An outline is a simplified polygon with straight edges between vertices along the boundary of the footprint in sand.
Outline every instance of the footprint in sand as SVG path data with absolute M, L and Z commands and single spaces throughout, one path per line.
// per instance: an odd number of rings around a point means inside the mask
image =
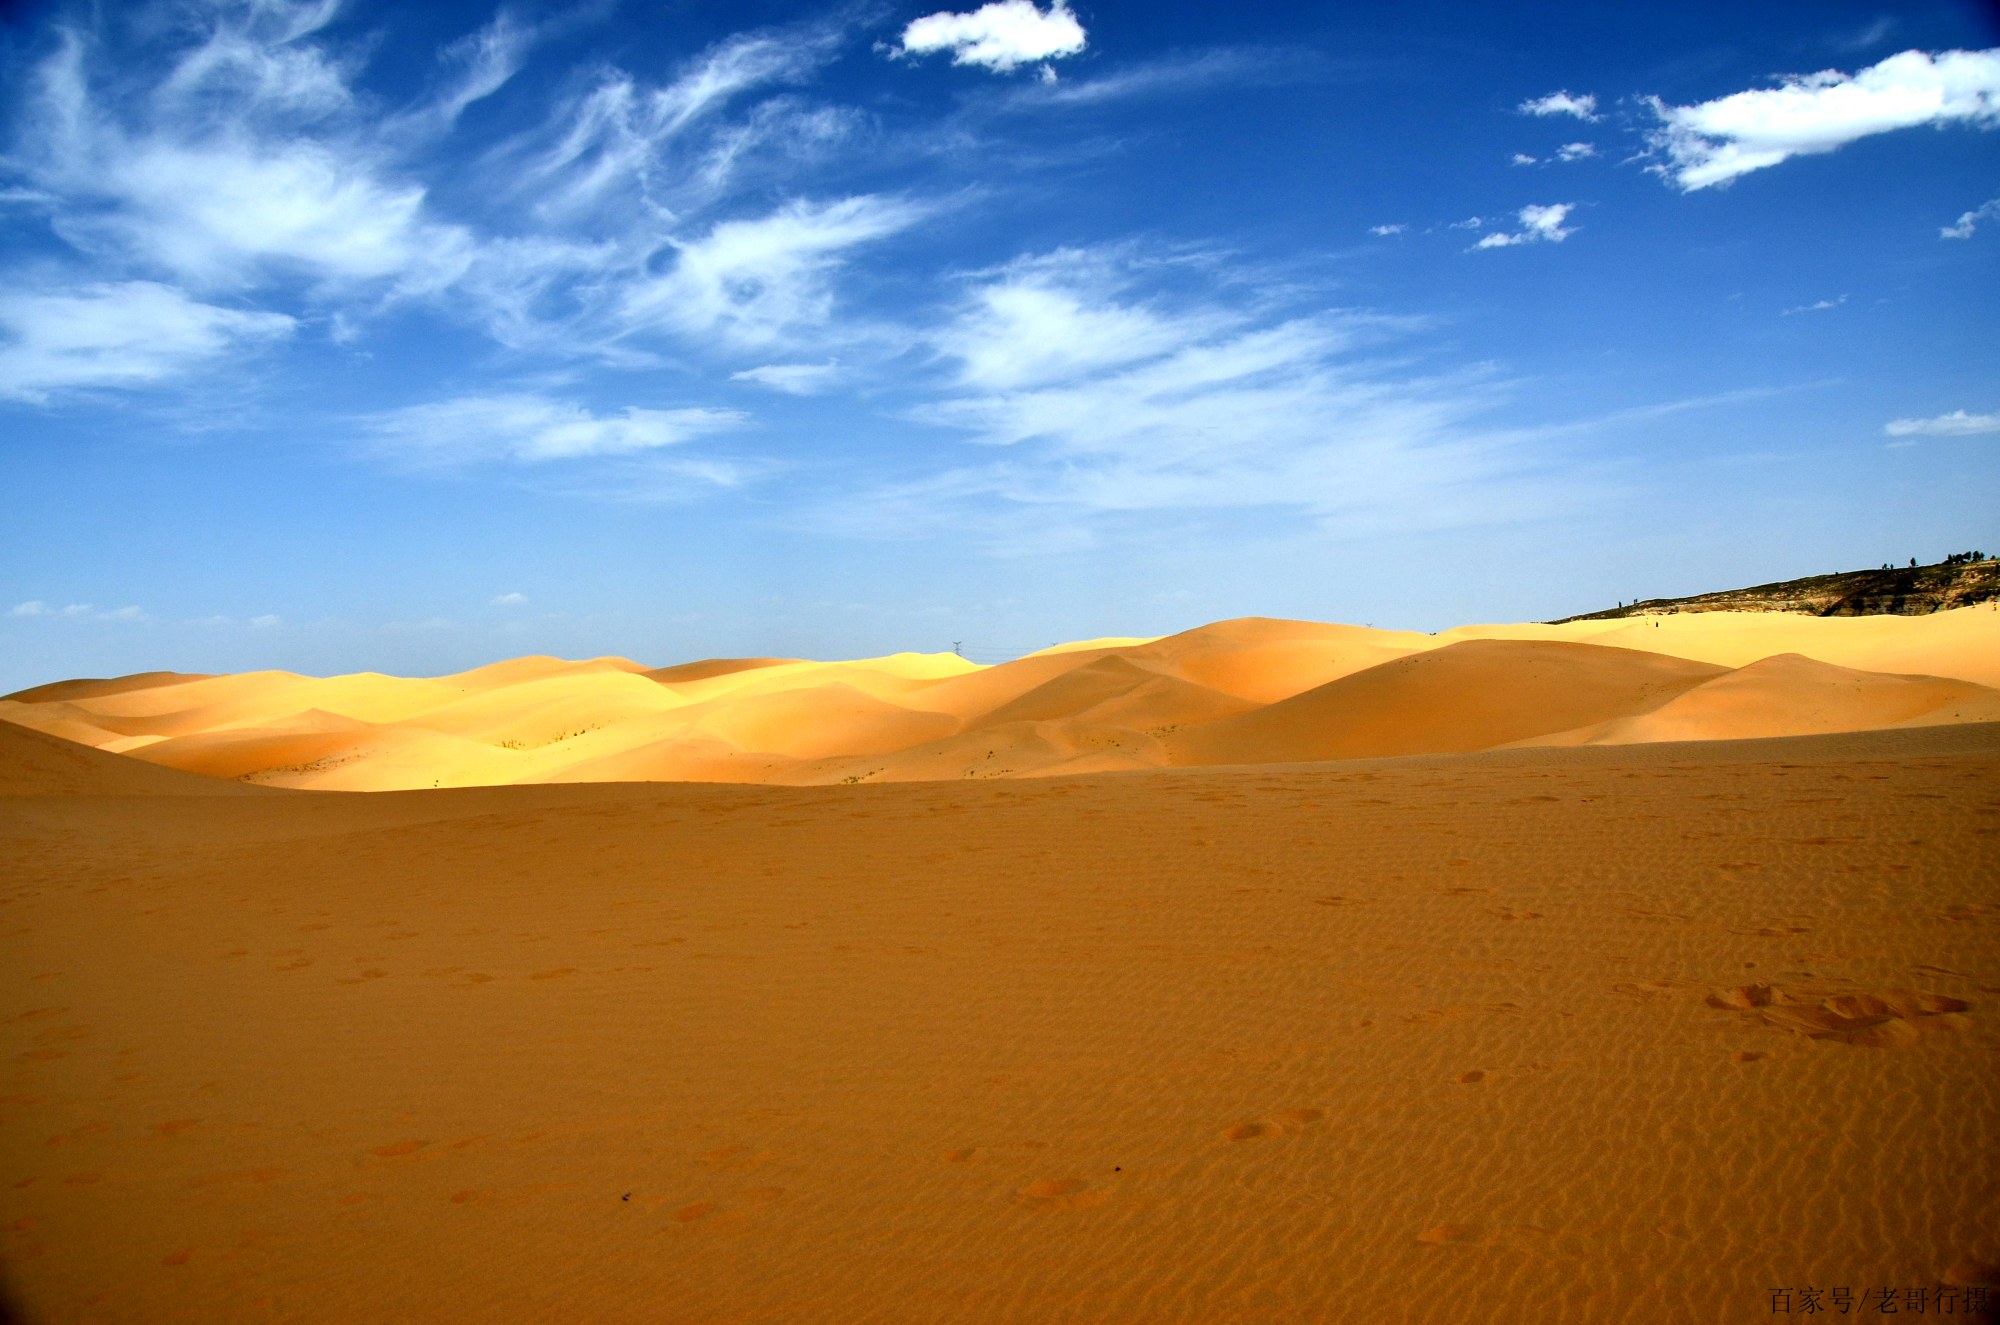
M 1899 988 L 1878 994 L 1861 992 L 1834 993 L 1803 988 L 1790 989 L 1768 984 L 1751 984 L 1714 990 L 1705 1000 L 1709 1007 L 1742 1013 L 1767 1025 L 1813 1039 L 1837 1041 L 1864 1047 L 1902 1047 L 1930 1032 L 1964 1030 L 1969 1003 L 1945 995 Z
M 711 1219 L 720 1224 L 732 1224 L 754 1216 L 762 1210 L 785 1196 L 786 1189 L 779 1187 L 759 1187 L 739 1191 L 722 1201 L 701 1201 L 675 1209 L 670 1216 L 676 1223 L 689 1224 Z
M 1102 1204 L 1108 1197 L 1108 1193 L 1090 1187 L 1086 1181 L 1078 1178 L 1064 1178 L 1033 1182 L 1019 1189 L 1015 1194 L 1016 1203 L 1030 1209 L 1047 1211 L 1084 1209 Z
M 732 1145 L 713 1150 L 700 1156 L 697 1162 L 706 1167 L 722 1171 L 749 1171 L 777 1157 L 777 1152 L 770 1150 L 757 1150 L 745 1145 Z
M 1472 1243 L 1478 1239 L 1479 1231 L 1475 1226 L 1463 1224 L 1440 1224 L 1416 1235 L 1419 1242 L 1436 1245 Z
M 1303 1108 L 1281 1112 L 1259 1121 L 1240 1123 L 1224 1130 L 1223 1138 L 1230 1141 L 1241 1141 L 1294 1133 L 1324 1118 L 1324 1111 L 1312 1108 Z

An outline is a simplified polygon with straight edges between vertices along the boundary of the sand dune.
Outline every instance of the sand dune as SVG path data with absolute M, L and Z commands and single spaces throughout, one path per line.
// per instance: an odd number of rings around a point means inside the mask
M 94 750 L 81 744 L 11 724 L 0 722 L 0 796 L 66 796 L 117 797 L 261 794 L 264 789 L 154 766 Z
M 598 780 L 705 780 L 797 783 L 1027 777 L 1179 765 L 1251 764 L 1460 752 L 1516 745 L 1735 739 L 1989 720 L 2000 711 L 2000 613 L 1978 607 L 1920 617 L 1818 619 L 1784 614 L 1707 614 L 1547 625 L 1472 625 L 1434 635 L 1262 618 L 1228 620 L 1161 638 L 1077 641 L 986 668 L 945 653 L 827 662 L 762 657 L 706 660 L 653 669 L 627 659 L 517 658 L 445 677 L 142 674 L 133 678 L 53 683 L 0 700 L 0 719 L 153 764 L 269 785 L 328 790 L 375 790 Z
M 1488 749 L 1652 709 L 1684 691 L 1725 673 L 1721 667 L 1650 653 L 1590 645 L 1540 641 L 1467 640 L 1366 669 L 1244 715 L 1196 727 L 1167 739 L 1177 763 L 1218 764 L 1314 761 Z
M 1647 713 L 1614 718 L 1579 730 L 1540 738 L 1538 743 L 1613 743 L 1737 739 L 1860 730 L 1915 725 L 2000 721 L 2000 691 L 1963 681 L 1924 676 L 1895 676 L 1838 667 L 1789 653 L 1763 659 L 1695 685 Z
M 1686 620 L 1473 627 L 1433 635 L 1245 618 L 1153 640 L 1093 639 L 990 667 L 919 653 L 833 663 L 749 657 L 650 668 L 625 659 L 520 658 L 441 678 L 162 675 L 47 685 L 0 700 L 0 1058 L 0 1320 L 134 1322 L 567 1320 L 1151 1325 L 1315 1321 L 1733 1325 L 1769 1317 L 1774 1287 L 1922 1292 L 1930 1313 L 1977 1321 L 1976 1290 L 2000 1300 L 1992 1154 L 2000 1150 L 2000 687 L 2000 614 L 1974 609 L 1933 618 Z
M 0 1254 L 9 1319 L 147 1325 L 379 1321 L 1001 1325 L 1339 1321 L 1725 1325 L 1770 1318 L 1773 1288 L 1922 1293 L 1931 1313 L 1971 1322 L 1972 1289 L 1999 1296 L 2000 1141 L 2000 724 L 1961 723 L 1813 737 L 1541 748 L 1351 762 L 882 786 L 547 785 L 337 796 L 265 790 L 114 756 L 0 723 L 0 837 L 7 960 L 0 962 Z M 1511 667 L 1542 678 L 1534 702 L 1489 711 L 1487 736 L 1565 720 L 1653 684 L 1646 722 L 1764 686 L 1795 694 L 1911 697 L 1907 687 L 1784 658 L 1740 670 L 1575 646 L 1497 641 L 1439 649 L 1295 697 L 1320 716 L 1370 686 L 1417 721 L 1393 679 L 1411 673 L 1437 693 Z M 1058 768 L 1118 729 L 1022 717 L 927 744 L 940 779 L 983 738 Z M 1155 684 L 1084 654 L 1083 697 Z M 462 739 L 388 725 L 410 741 Z

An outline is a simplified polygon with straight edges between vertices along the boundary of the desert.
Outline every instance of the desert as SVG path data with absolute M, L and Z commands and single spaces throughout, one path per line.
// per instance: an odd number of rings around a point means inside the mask
M 983 668 L 945 654 L 826 664 L 754 658 L 665 667 L 529 658 L 441 678 L 156 675 L 38 687 L 0 701 L 7 922 L 4 1266 L 22 1321 L 492 1320 L 695 1321 L 1751 1321 L 1786 1301 L 1913 1304 L 1972 1318 L 1997 1294 L 2000 997 L 2000 614 L 1983 605 L 1912 618 L 1723 613 L 1415 634 L 1253 618 L 1154 640 L 1097 640 Z
M 0 0 L 0 1325 L 1753 1325 L 1797 1318 L 2000 1323 L 2000 555 L 2000 5 L 1966 0 L 1554 0 L 1230 0 Z

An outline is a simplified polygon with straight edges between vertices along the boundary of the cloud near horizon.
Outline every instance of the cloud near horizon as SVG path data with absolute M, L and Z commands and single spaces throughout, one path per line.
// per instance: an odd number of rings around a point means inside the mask
M 1686 193 L 1715 186 L 1797 156 L 1828 153 L 1865 137 L 1916 126 L 1967 123 L 1987 128 L 2000 123 L 2000 49 L 1976 51 L 1952 50 L 1933 55 L 1919 50 L 1904 51 L 1852 75 L 1833 70 L 1785 77 L 1776 88 L 1752 89 L 1690 106 L 1672 106 L 1653 98 L 1651 105 L 1661 124 L 1651 135 L 1652 146 L 1668 158 L 1661 172 Z
M 147 622 L 153 619 L 149 613 L 136 606 L 128 606 L 116 609 L 101 610 L 88 603 L 73 603 L 60 608 L 55 608 L 40 600 L 29 600 L 18 604 L 9 611 L 8 616 L 14 618 L 49 618 L 103 622 Z

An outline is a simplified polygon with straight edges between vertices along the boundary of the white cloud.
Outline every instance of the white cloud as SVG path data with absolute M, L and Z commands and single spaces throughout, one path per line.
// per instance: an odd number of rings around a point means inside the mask
M 84 41 L 73 34 L 35 70 L 19 169 L 37 188 L 59 199 L 51 222 L 59 235 L 86 252 L 123 261 L 136 259 L 185 283 L 213 288 L 247 288 L 280 274 L 297 273 L 322 282 L 395 281 L 416 289 L 436 289 L 463 267 L 470 241 L 462 229 L 428 219 L 423 186 L 395 176 L 382 149 L 353 127 L 347 71 L 303 39 L 331 16 L 334 7 L 266 3 L 237 12 L 218 8 L 207 41 L 186 54 L 147 93 L 118 95 L 93 82 Z
M 526 595 L 516 592 L 508 592 L 496 596 L 490 600 L 493 606 L 518 606 L 526 604 L 529 600 Z
M 18 618 L 59 617 L 75 620 L 128 623 L 152 621 L 151 615 L 137 606 L 127 606 L 115 609 L 101 610 L 88 603 L 73 603 L 58 609 L 38 600 L 30 600 L 16 605 L 7 615 Z
M 1539 158 L 1524 153 L 1516 152 L 1511 156 L 1511 164 L 1518 166 L 1530 166 L 1539 164 Z
M 589 92 L 553 117 L 554 141 L 525 140 L 516 147 L 528 153 L 520 171 L 522 192 L 542 219 L 595 223 L 670 218 L 714 198 L 733 174 L 762 147 L 773 144 L 812 145 L 838 138 L 847 121 L 836 113 L 779 102 L 764 102 L 746 122 L 717 128 L 714 121 L 733 102 L 756 89 L 798 82 L 835 55 L 836 43 L 825 33 L 737 36 L 704 51 L 663 86 L 646 87 L 620 69 L 607 72 Z
M 1902 52 L 1852 75 L 1832 70 L 1784 78 L 1779 87 L 1744 91 L 1685 108 L 1652 102 L 1662 126 L 1651 134 L 1652 145 L 1664 152 L 1670 164 L 1661 171 L 1685 192 L 1713 186 L 1800 155 L 1827 153 L 1862 138 L 1903 128 L 1963 121 L 1987 127 L 2000 122 L 2000 49 L 1980 51 Z
M 743 346 L 764 346 L 783 341 L 795 330 L 826 324 L 832 313 L 831 273 L 841 264 L 845 251 L 905 229 L 924 214 L 924 209 L 904 201 L 861 195 L 823 204 L 794 202 L 762 218 L 722 222 L 701 238 L 672 244 L 678 258 L 664 275 L 634 283 L 624 291 L 615 315 L 627 329 L 662 329 L 688 336 L 719 336 Z
M 695 338 L 700 348 L 770 346 L 830 320 L 842 250 L 907 226 L 922 210 L 910 203 L 863 196 L 822 203 L 796 199 L 794 181 L 869 123 L 861 110 L 812 104 L 789 90 L 840 53 L 844 28 L 833 21 L 731 37 L 698 54 L 657 84 L 608 67 L 575 98 L 483 153 L 442 150 L 458 116 L 514 79 L 543 30 L 505 11 L 441 52 L 433 92 L 404 111 L 387 111 L 361 90 L 367 43 L 335 35 L 336 0 L 219 0 L 158 13 L 144 59 L 124 49 L 114 24 L 64 36 L 26 79 L 7 161 L 7 201 L 47 210 L 49 226 L 100 273 L 156 278 L 217 304 L 215 292 L 325 311 L 314 323 L 339 344 L 356 344 L 386 307 L 419 298 L 511 347 L 593 357 L 631 367 L 658 365 L 658 338 Z M 503 220 L 494 228 L 441 213 L 432 176 L 453 166 L 451 199 L 479 216 L 482 201 Z
M 458 465 L 498 460 L 532 463 L 592 457 L 620 456 L 659 449 L 740 426 L 746 419 L 737 411 L 697 408 L 660 410 L 629 407 L 615 415 L 601 417 L 574 403 L 526 393 L 464 397 L 402 408 L 369 417 L 365 426 L 385 450 L 405 462 L 422 465 Z
M 1846 303 L 1848 298 L 1846 293 L 1832 299 L 1821 299 L 1810 304 L 1796 306 L 1782 310 L 1781 315 L 1788 316 L 1810 312 L 1825 311 L 1840 307 Z
M 1186 93 L 1223 84 L 1249 84 L 1267 86 L 1315 77 L 1324 66 L 1309 52 L 1284 48 L 1223 48 L 1188 56 L 1172 56 L 1146 62 L 1122 64 L 1118 71 L 1094 77 L 1055 80 L 1052 66 L 1042 65 L 1042 75 L 1033 83 L 1016 85 L 1002 104 L 1015 109 L 1063 108 L 1144 97 Z
M 1590 142 L 1579 141 L 1564 144 L 1558 149 L 1557 158 L 1564 163 L 1591 158 L 1596 155 L 1596 147 Z
M 1888 38 L 1897 26 L 1897 19 L 1883 16 L 1874 19 L 1866 27 L 1853 31 L 1835 40 L 1835 45 L 1844 50 L 1851 51 L 1865 50 L 1880 44 Z
M 457 79 L 437 100 L 435 113 L 446 126 L 454 124 L 467 107 L 494 94 L 517 74 L 537 35 L 532 29 L 524 27 L 503 9 L 487 26 L 446 48 L 445 58 L 462 68 Z
M 1407 225 L 1400 223 L 1376 225 L 1370 228 L 1368 233 L 1380 237 L 1386 237 L 1403 233 L 1408 229 Z
M 1472 216 L 1461 221 L 1449 223 L 1448 228 L 1472 230 L 1482 228 L 1486 223 L 1486 218 L 1479 216 Z
M 1575 232 L 1575 228 L 1564 224 L 1575 204 L 1527 205 L 1516 214 L 1522 228 L 1518 231 L 1489 233 L 1473 246 L 1474 251 L 1543 242 L 1559 243 Z
M 949 49 L 956 65 L 979 65 L 998 72 L 1009 72 L 1023 64 L 1068 57 L 1083 52 L 1088 41 L 1085 31 L 1063 0 L 1052 0 L 1049 10 L 1043 11 L 1031 0 L 996 0 L 968 13 L 938 12 L 912 21 L 904 29 L 900 45 L 890 53 L 910 57 Z
M 961 431 L 993 457 L 841 501 L 823 517 L 837 529 L 894 536 L 943 528 L 1004 548 L 1089 540 L 1094 526 L 1136 512 L 1284 509 L 1352 531 L 1434 525 L 1495 517 L 1501 506 L 1482 506 L 1496 490 L 1531 506 L 1502 443 L 1480 436 L 1468 421 L 1493 403 L 1493 392 L 1472 378 L 1428 379 L 1372 361 L 1363 350 L 1404 327 L 1387 319 L 1329 312 L 1287 317 L 1272 313 L 1272 292 L 1222 284 L 1200 289 L 1186 265 L 1145 263 L 1127 250 L 1067 250 L 984 274 L 935 341 L 955 375 L 943 395 L 912 411 L 916 420 Z
M 1907 418 L 1893 420 L 1884 426 L 1885 434 L 1895 437 L 1922 436 L 1966 436 L 2000 433 L 2000 412 L 1973 415 L 1962 408 L 1947 414 L 1925 419 Z
M 41 403 L 57 390 L 96 387 L 128 387 L 166 380 L 243 345 L 282 338 L 294 331 L 294 319 L 280 314 L 238 310 L 194 301 L 172 287 L 149 281 L 89 285 L 73 291 L 0 293 L 0 396 Z
M 275 614 L 262 614 L 249 618 L 248 625 L 254 629 L 270 629 L 282 624 L 282 617 Z
M 838 381 L 840 375 L 837 360 L 820 364 L 769 364 L 733 373 L 730 380 L 750 382 L 791 395 L 812 395 L 828 390 Z
M 1974 209 L 1964 212 L 1952 226 L 1940 228 L 1940 238 L 1965 240 L 1972 237 L 1980 221 L 2000 218 L 2000 198 L 1995 198 Z
M 321 49 L 303 42 L 333 19 L 340 6 L 337 0 L 253 3 L 212 6 L 214 25 L 203 43 L 180 56 L 158 89 L 161 98 L 198 112 L 200 99 L 208 97 L 311 117 L 346 110 L 353 102 L 346 71 Z
M 254 284 L 270 269 L 297 271 L 315 280 L 360 282 L 402 279 L 419 288 L 435 288 L 455 278 L 469 259 L 470 240 L 461 228 L 426 221 L 422 186 L 380 179 L 367 163 L 320 143 L 294 142 L 278 145 L 152 143 L 132 148 L 106 163 L 98 185 L 122 206 L 106 219 L 69 220 L 60 227 L 87 247 L 124 246 L 196 284 L 227 287 Z
M 959 363 L 959 382 L 980 390 L 1007 390 L 1070 380 L 1105 369 L 1156 358 L 1186 345 L 1191 337 L 1218 331 L 1213 312 L 1169 315 L 1139 304 L 1117 302 L 1127 277 L 1116 265 L 1089 251 L 1065 250 L 1016 263 L 979 288 L 951 326 L 939 336 L 939 349 Z
M 1597 100 L 1594 94 L 1573 95 L 1565 90 L 1525 101 L 1517 107 L 1518 113 L 1542 117 L 1561 115 L 1569 115 L 1585 121 L 1594 121 L 1600 118 L 1597 113 Z

